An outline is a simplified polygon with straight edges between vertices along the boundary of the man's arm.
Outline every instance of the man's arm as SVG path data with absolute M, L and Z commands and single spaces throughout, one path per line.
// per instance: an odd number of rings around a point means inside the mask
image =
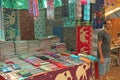
M 104 63 L 104 57 L 102 51 L 102 41 L 98 41 L 98 49 L 100 57 L 100 63 Z

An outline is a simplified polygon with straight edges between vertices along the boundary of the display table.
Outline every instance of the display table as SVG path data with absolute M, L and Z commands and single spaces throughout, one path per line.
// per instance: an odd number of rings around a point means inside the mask
M 93 80 L 94 78 L 94 62 L 90 62 L 90 63 L 83 62 L 77 65 L 68 66 L 65 68 L 59 68 L 55 70 L 47 71 L 43 71 L 39 68 L 41 67 L 35 67 L 32 65 L 28 63 L 23 61 L 20 59 L 16 57 L 12 59 L 9 60 L 13 61 L 21 66 L 21 69 L 15 70 L 13 70 L 10 72 L 3 73 L 1 70 L 0 75 L 4 77 L 5 79 L 0 78 L 0 79 L 5 80 L 9 79 L 12 80 Z M 26 70 L 31 73 L 33 74 L 31 75 L 30 75 L 27 77 L 23 77 L 20 75 L 19 74 L 20 71 L 23 71 Z
M 83 63 L 83 64 L 72 66 L 74 67 L 70 67 L 62 69 L 61 69 L 54 71 L 49 72 L 40 74 L 39 73 L 31 76 L 32 77 L 30 77 L 25 80 L 93 80 L 93 76 L 94 78 L 92 68 L 92 64 Z

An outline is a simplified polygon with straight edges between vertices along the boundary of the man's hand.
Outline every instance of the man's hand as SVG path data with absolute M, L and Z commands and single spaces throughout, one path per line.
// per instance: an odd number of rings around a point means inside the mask
M 100 58 L 100 63 L 103 64 L 104 62 L 104 58 L 102 58 L 104 57 Z

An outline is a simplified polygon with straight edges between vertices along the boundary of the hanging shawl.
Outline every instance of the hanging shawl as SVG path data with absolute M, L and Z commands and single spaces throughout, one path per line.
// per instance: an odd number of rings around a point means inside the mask
M 47 3 L 47 19 L 55 20 L 54 19 L 54 0 L 48 0 Z
M 91 3 L 95 3 L 97 1 L 95 0 L 90 0 Z
M 82 11 L 81 4 L 80 0 L 76 0 L 76 19 L 79 20 L 82 16 Z
M 87 5 L 84 5 L 84 21 L 90 21 L 90 0 L 87 0 Z
M 28 9 L 31 16 L 33 16 L 35 18 L 39 16 L 38 1 L 39 0 L 29 0 L 29 9 Z
M 62 0 L 62 5 L 63 3 L 62 8 L 62 16 L 65 17 L 69 17 L 68 4 L 68 0 Z
M 83 5 L 87 4 L 87 0 L 80 0 L 82 5 Z

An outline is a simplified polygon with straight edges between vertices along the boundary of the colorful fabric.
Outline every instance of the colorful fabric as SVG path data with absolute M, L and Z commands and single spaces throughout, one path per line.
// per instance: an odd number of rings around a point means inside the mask
M 29 9 L 28 10 L 31 16 L 36 17 L 40 16 L 39 15 L 38 2 L 38 0 L 29 0 Z
M 95 0 L 90 0 L 91 3 L 95 3 L 97 1 Z
M 4 32 L 5 40 L 7 41 L 11 41 L 20 40 L 20 32 L 17 21 L 19 20 L 17 19 L 18 17 L 17 11 L 16 10 L 8 9 L 4 9 L 3 12 L 3 17 L 4 21 L 3 19 L 4 23 L 3 21 L 4 25 L 3 23 L 4 28 L 2 28 L 2 32 Z
M 40 11 L 40 13 L 42 15 L 39 16 L 37 21 L 34 20 L 34 30 L 35 34 L 34 32 L 35 38 L 35 39 L 39 39 L 45 36 L 45 10 L 44 10 Z
M 81 4 L 84 5 L 88 4 L 87 3 L 87 0 L 81 0 Z
M 48 0 L 47 3 L 47 19 L 55 20 L 54 19 L 54 0 Z
M 63 19 L 64 27 L 75 27 L 76 25 L 75 12 L 75 7 L 76 9 L 75 5 L 76 3 L 72 1 L 71 0 L 71 4 L 70 2 L 68 6 L 69 12 L 68 10 L 69 14 L 69 17 L 64 17 Z
M 84 6 L 84 21 L 89 21 L 90 19 L 90 0 L 87 0 L 87 4 L 85 5 Z
M 68 4 L 68 0 L 62 0 L 62 5 L 63 3 L 62 8 L 62 16 L 65 17 L 69 17 Z
M 0 9 L 0 39 L 1 41 L 5 41 L 4 31 L 3 22 L 4 21 L 3 18 L 3 11 L 1 7 Z
M 96 2 L 94 6 L 94 13 L 93 26 L 94 29 L 99 29 L 103 27 L 104 17 L 104 12 L 105 12 L 103 4 L 104 4 L 104 1 L 102 0 L 96 0 Z
M 26 10 L 20 10 L 19 13 L 20 17 L 19 21 L 20 19 L 19 23 L 20 21 L 20 30 L 21 40 L 33 40 L 34 38 L 34 21 L 33 17 L 30 16 L 28 11 Z
M 92 40 L 92 55 L 97 56 L 97 52 L 98 46 L 97 48 L 98 44 L 97 46 L 98 38 L 98 32 L 102 29 L 93 29 Z
M 76 0 L 76 19 L 78 20 L 82 17 L 82 13 L 81 4 L 80 0 Z
M 90 26 L 79 26 L 78 28 L 77 26 L 77 30 L 76 33 L 77 31 L 76 36 L 76 48 L 77 52 L 85 54 L 91 54 L 92 46 L 91 48 L 92 44 L 92 27 Z
M 62 0 L 54 0 L 54 5 L 55 7 L 59 7 L 62 6 Z

